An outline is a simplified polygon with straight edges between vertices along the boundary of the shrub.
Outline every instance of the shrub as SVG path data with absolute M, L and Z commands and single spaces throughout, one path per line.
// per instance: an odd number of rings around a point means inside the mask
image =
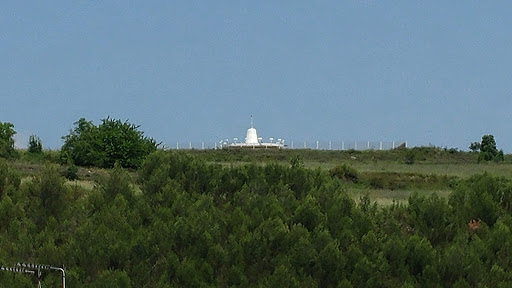
M 358 183 L 359 179 L 359 174 L 357 170 L 350 166 L 345 164 L 340 165 L 336 166 L 333 168 L 329 170 L 331 177 L 335 177 L 344 181 L 349 182 Z
M 42 143 L 40 139 L 40 138 L 35 135 L 30 135 L 29 139 L 28 148 L 28 152 L 34 154 L 38 154 L 42 153 Z
M 405 155 L 404 163 L 408 165 L 410 165 L 414 164 L 416 155 L 415 156 L 415 152 L 411 149 L 408 149 Z
M 383 189 L 387 187 L 386 179 L 381 175 L 375 175 L 370 178 L 368 184 L 369 182 L 370 187 L 374 189 Z
M 72 164 L 69 165 L 68 164 L 62 173 L 61 173 L 66 179 L 71 180 L 77 180 L 78 178 L 78 167 Z

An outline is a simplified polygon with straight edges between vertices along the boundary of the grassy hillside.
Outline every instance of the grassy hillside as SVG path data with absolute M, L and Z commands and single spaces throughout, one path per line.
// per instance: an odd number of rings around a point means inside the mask
M 248 163 L 277 163 L 288 165 L 291 159 L 299 155 L 307 168 L 314 169 L 330 170 L 340 165 L 348 165 L 360 173 L 363 184 L 350 184 L 348 189 L 349 193 L 357 202 L 361 196 L 369 195 L 370 199 L 380 204 L 387 205 L 397 201 L 406 201 L 413 191 L 426 195 L 435 193 L 444 198 L 448 196 L 457 180 L 466 179 L 477 174 L 487 173 L 494 176 L 505 177 L 512 177 L 512 155 L 506 155 L 504 162 L 498 163 L 490 162 L 478 163 L 478 153 L 474 153 L 434 147 L 417 147 L 408 149 L 400 148 L 392 150 L 379 151 L 375 150 L 362 151 L 350 150 L 345 151 L 333 150 L 292 149 L 274 150 L 241 150 L 237 149 L 215 150 L 184 150 L 180 153 L 191 154 L 212 162 L 230 166 Z M 429 181 L 428 178 L 435 178 L 440 181 Z
M 347 165 L 358 172 L 360 179 L 359 183 L 347 183 L 348 191 L 354 200 L 359 201 L 360 197 L 368 194 L 371 200 L 383 205 L 387 205 L 397 201 L 406 201 L 412 192 L 418 192 L 424 195 L 437 194 L 443 198 L 447 198 L 457 180 L 466 179 L 477 174 L 487 173 L 494 176 L 505 177 L 512 177 L 512 155 L 506 155 L 504 162 L 498 163 L 491 162 L 483 163 L 477 163 L 479 154 L 435 147 L 419 147 L 408 149 L 400 148 L 392 150 L 379 151 L 375 150 L 363 151 L 349 150 L 345 151 L 335 150 L 292 149 L 272 150 L 242 150 L 238 149 L 206 150 L 181 150 L 175 151 L 180 154 L 193 156 L 208 162 L 230 167 L 254 163 L 261 165 L 272 163 L 289 165 L 292 158 L 300 157 L 306 168 L 313 169 L 331 170 L 341 165 Z M 21 158 L 10 162 L 11 166 L 21 173 L 24 180 L 41 173 L 49 164 L 64 172 L 67 166 L 59 164 L 58 151 L 48 151 L 41 155 L 31 155 L 21 150 Z M 80 167 L 77 171 L 78 181 L 68 181 L 69 185 L 78 185 L 87 189 L 92 189 L 98 181 L 107 176 L 108 170 L 91 167 Z

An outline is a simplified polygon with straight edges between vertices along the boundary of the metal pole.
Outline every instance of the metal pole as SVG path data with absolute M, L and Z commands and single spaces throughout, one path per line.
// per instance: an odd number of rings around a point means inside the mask
M 57 270 L 61 272 L 62 274 L 61 287 L 64 288 L 66 287 L 65 280 L 65 272 L 64 268 L 56 267 L 50 267 L 50 269 L 55 270 Z
M 22 268 L 15 268 L 13 269 L 17 269 L 26 273 L 30 273 L 35 274 L 35 271 L 27 270 L 26 271 L 27 268 L 32 269 L 37 269 L 38 273 L 38 281 L 39 281 L 40 271 L 41 269 L 48 270 L 53 270 L 60 271 L 62 274 L 61 287 L 64 288 L 66 287 L 65 280 L 65 271 L 64 266 L 61 268 L 48 265 L 36 264 L 22 263 L 18 263 L 15 265 Z M 39 282 L 39 287 L 40 287 L 40 283 Z

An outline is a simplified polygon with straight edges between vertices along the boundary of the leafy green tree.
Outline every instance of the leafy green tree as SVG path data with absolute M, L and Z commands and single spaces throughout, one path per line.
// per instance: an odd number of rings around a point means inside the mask
M 79 121 L 74 122 L 75 128 L 67 135 L 61 138 L 64 140 L 64 144 L 61 148 L 61 158 L 65 164 L 70 162 L 80 166 L 102 166 L 102 161 L 104 158 L 104 152 L 101 148 L 101 140 L 96 126 L 91 121 L 87 121 L 84 117 L 78 120 Z
M 0 160 L 0 195 L 4 194 L 7 191 L 12 190 L 16 190 L 18 189 L 21 182 L 21 178 L 19 174 L 15 171 L 9 167 L 5 160 L 1 159 Z
M 482 143 L 477 142 L 473 142 L 471 143 L 470 144 L 469 149 L 473 152 L 478 152 L 480 150 L 481 144 Z
M 104 270 L 94 282 L 88 287 L 93 288 L 106 288 L 111 287 L 128 288 L 132 287 L 129 276 L 124 271 L 114 270 Z
M 268 280 L 268 283 L 265 283 L 265 286 L 270 287 L 300 287 L 299 283 L 294 276 L 292 272 L 288 268 L 283 265 L 278 266 L 280 267 L 276 267 L 274 271 Z
M 325 223 L 325 216 L 320 209 L 316 199 L 312 195 L 307 195 L 302 201 L 302 202 L 296 210 L 295 212 L 294 219 L 293 219 L 295 223 L 300 223 L 310 231 L 312 231 L 318 226 L 322 223 Z
M 102 120 L 102 124 L 98 128 L 102 142 L 102 147 L 106 153 L 103 167 L 113 167 L 116 161 L 118 161 L 122 167 L 131 168 L 138 168 L 142 163 L 146 156 L 157 149 L 158 146 L 154 140 L 145 136 L 143 132 L 138 130 L 140 126 L 124 121 L 107 118 Z
M 64 143 L 61 149 L 61 159 L 66 163 L 70 158 L 77 166 L 93 166 L 107 168 L 112 168 L 117 161 L 123 168 L 139 168 L 146 156 L 157 149 L 158 145 L 153 139 L 145 136 L 143 132 L 138 130 L 140 126 L 135 125 L 128 122 L 109 118 L 103 119 L 101 124 L 97 127 L 91 122 L 82 118 L 74 123 L 75 127 L 69 134 L 63 137 Z
M 502 150 L 498 151 L 495 140 L 493 135 L 483 135 L 482 138 L 480 146 L 480 153 L 478 159 L 479 163 L 481 161 L 496 161 L 496 162 L 505 160 L 504 159 L 504 154 Z
M 43 172 L 41 176 L 35 178 L 29 187 L 30 193 L 40 201 L 40 207 L 35 207 L 35 210 L 40 209 L 40 217 L 36 219 L 39 224 L 43 224 L 48 217 L 52 217 L 59 219 L 66 207 L 66 203 L 70 193 L 68 188 L 65 184 L 65 180 L 55 168 L 51 167 L 47 167 Z
M 13 124 L 8 122 L 3 122 L 5 123 L 0 122 L 0 157 L 3 158 L 16 158 L 18 155 L 16 151 L 14 146 L 15 142 L 14 139 L 14 134 L 15 136 L 16 132 L 14 129 L 14 125 Z
M 42 143 L 39 137 L 35 135 L 30 135 L 29 139 L 28 148 L 28 152 L 34 154 L 38 154 L 42 153 Z
M 502 211 L 501 205 L 508 206 L 508 202 L 500 202 L 506 199 L 500 191 L 510 191 L 503 179 L 497 178 L 484 173 L 481 175 L 476 175 L 461 183 L 454 189 L 449 198 L 449 204 L 455 217 L 451 222 L 459 222 L 453 224 L 466 225 L 469 221 L 476 220 L 481 220 L 490 226 L 494 225 L 499 216 Z

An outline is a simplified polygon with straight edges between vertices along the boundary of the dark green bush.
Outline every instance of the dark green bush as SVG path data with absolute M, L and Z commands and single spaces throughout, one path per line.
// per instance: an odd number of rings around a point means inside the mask
M 354 168 L 346 164 L 344 164 L 336 166 L 329 170 L 331 177 L 335 177 L 342 180 L 346 182 L 358 183 L 359 179 L 359 175 L 358 171 Z
M 414 164 L 415 159 L 416 155 L 415 151 L 414 151 L 410 149 L 408 150 L 407 150 L 405 155 L 404 162 L 406 164 L 410 165 Z
M 370 187 L 376 189 L 383 189 L 388 187 L 388 184 L 385 178 L 381 175 L 375 175 L 371 177 L 368 182 Z
M 66 165 L 64 170 L 63 170 L 61 174 L 67 179 L 70 180 L 76 180 L 79 178 L 78 175 L 78 167 L 72 164 L 68 165 Z

